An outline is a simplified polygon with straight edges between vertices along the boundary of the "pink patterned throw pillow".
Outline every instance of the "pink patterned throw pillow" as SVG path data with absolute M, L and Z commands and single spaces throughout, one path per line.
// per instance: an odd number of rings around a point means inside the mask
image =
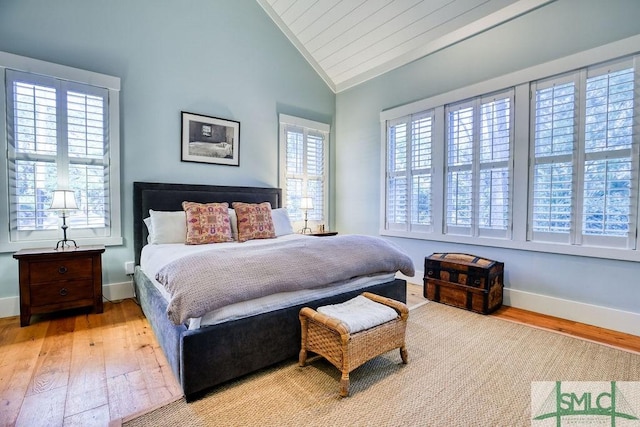
M 262 239 L 275 238 L 276 236 L 271 213 L 271 206 L 269 202 L 265 202 L 257 204 L 251 204 L 239 202 L 235 202 L 232 204 L 237 216 L 238 230 L 238 241 L 242 242 L 254 239 Z
M 232 236 L 231 227 L 228 211 L 228 203 L 212 203 L 204 204 L 184 201 L 182 205 L 186 215 L 187 229 L 186 244 L 192 245 L 214 243 L 229 242 L 233 240 Z

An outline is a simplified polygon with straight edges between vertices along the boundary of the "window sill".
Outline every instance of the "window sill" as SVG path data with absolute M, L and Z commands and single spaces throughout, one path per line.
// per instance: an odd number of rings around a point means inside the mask
M 517 241 L 497 238 L 475 237 L 430 234 L 402 231 L 393 231 L 381 229 L 379 233 L 383 236 L 452 243 L 480 246 L 484 246 L 527 251 L 606 259 L 625 261 L 640 262 L 640 251 L 636 250 L 628 249 L 604 247 L 589 247 L 555 243 L 548 243 L 525 241 Z

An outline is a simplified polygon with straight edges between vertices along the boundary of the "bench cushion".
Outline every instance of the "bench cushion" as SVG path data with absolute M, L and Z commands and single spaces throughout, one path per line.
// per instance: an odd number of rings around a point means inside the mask
M 392 320 L 398 317 L 398 313 L 392 308 L 374 301 L 364 296 L 360 295 L 343 303 L 319 307 L 317 311 L 328 316 L 338 319 L 346 325 L 351 334 L 374 327 Z

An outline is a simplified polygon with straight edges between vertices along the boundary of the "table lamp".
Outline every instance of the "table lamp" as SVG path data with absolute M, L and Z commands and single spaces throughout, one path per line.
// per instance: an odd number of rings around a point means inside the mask
M 65 246 L 70 246 L 68 242 L 72 242 L 75 248 L 78 247 L 75 240 L 68 240 L 66 232 L 68 227 L 66 224 L 66 220 L 67 212 L 69 211 L 78 209 L 75 198 L 74 192 L 70 190 L 55 190 L 53 193 L 52 202 L 49 209 L 60 211 L 63 221 L 62 229 L 63 231 L 63 239 L 57 242 L 56 251 L 60 248 L 64 250 Z
M 304 212 L 304 227 L 301 231 L 301 234 L 307 234 L 307 230 L 310 234 L 312 231 L 308 226 L 308 211 L 312 209 L 313 209 L 313 199 L 310 197 L 305 197 L 301 198 L 301 203 L 300 207 Z

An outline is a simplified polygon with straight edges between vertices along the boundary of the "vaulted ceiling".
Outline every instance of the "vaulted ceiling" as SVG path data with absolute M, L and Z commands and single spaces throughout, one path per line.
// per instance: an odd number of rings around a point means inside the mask
M 556 0 L 257 0 L 266 12 L 309 62 L 334 92 L 339 92 L 486 30 Z

